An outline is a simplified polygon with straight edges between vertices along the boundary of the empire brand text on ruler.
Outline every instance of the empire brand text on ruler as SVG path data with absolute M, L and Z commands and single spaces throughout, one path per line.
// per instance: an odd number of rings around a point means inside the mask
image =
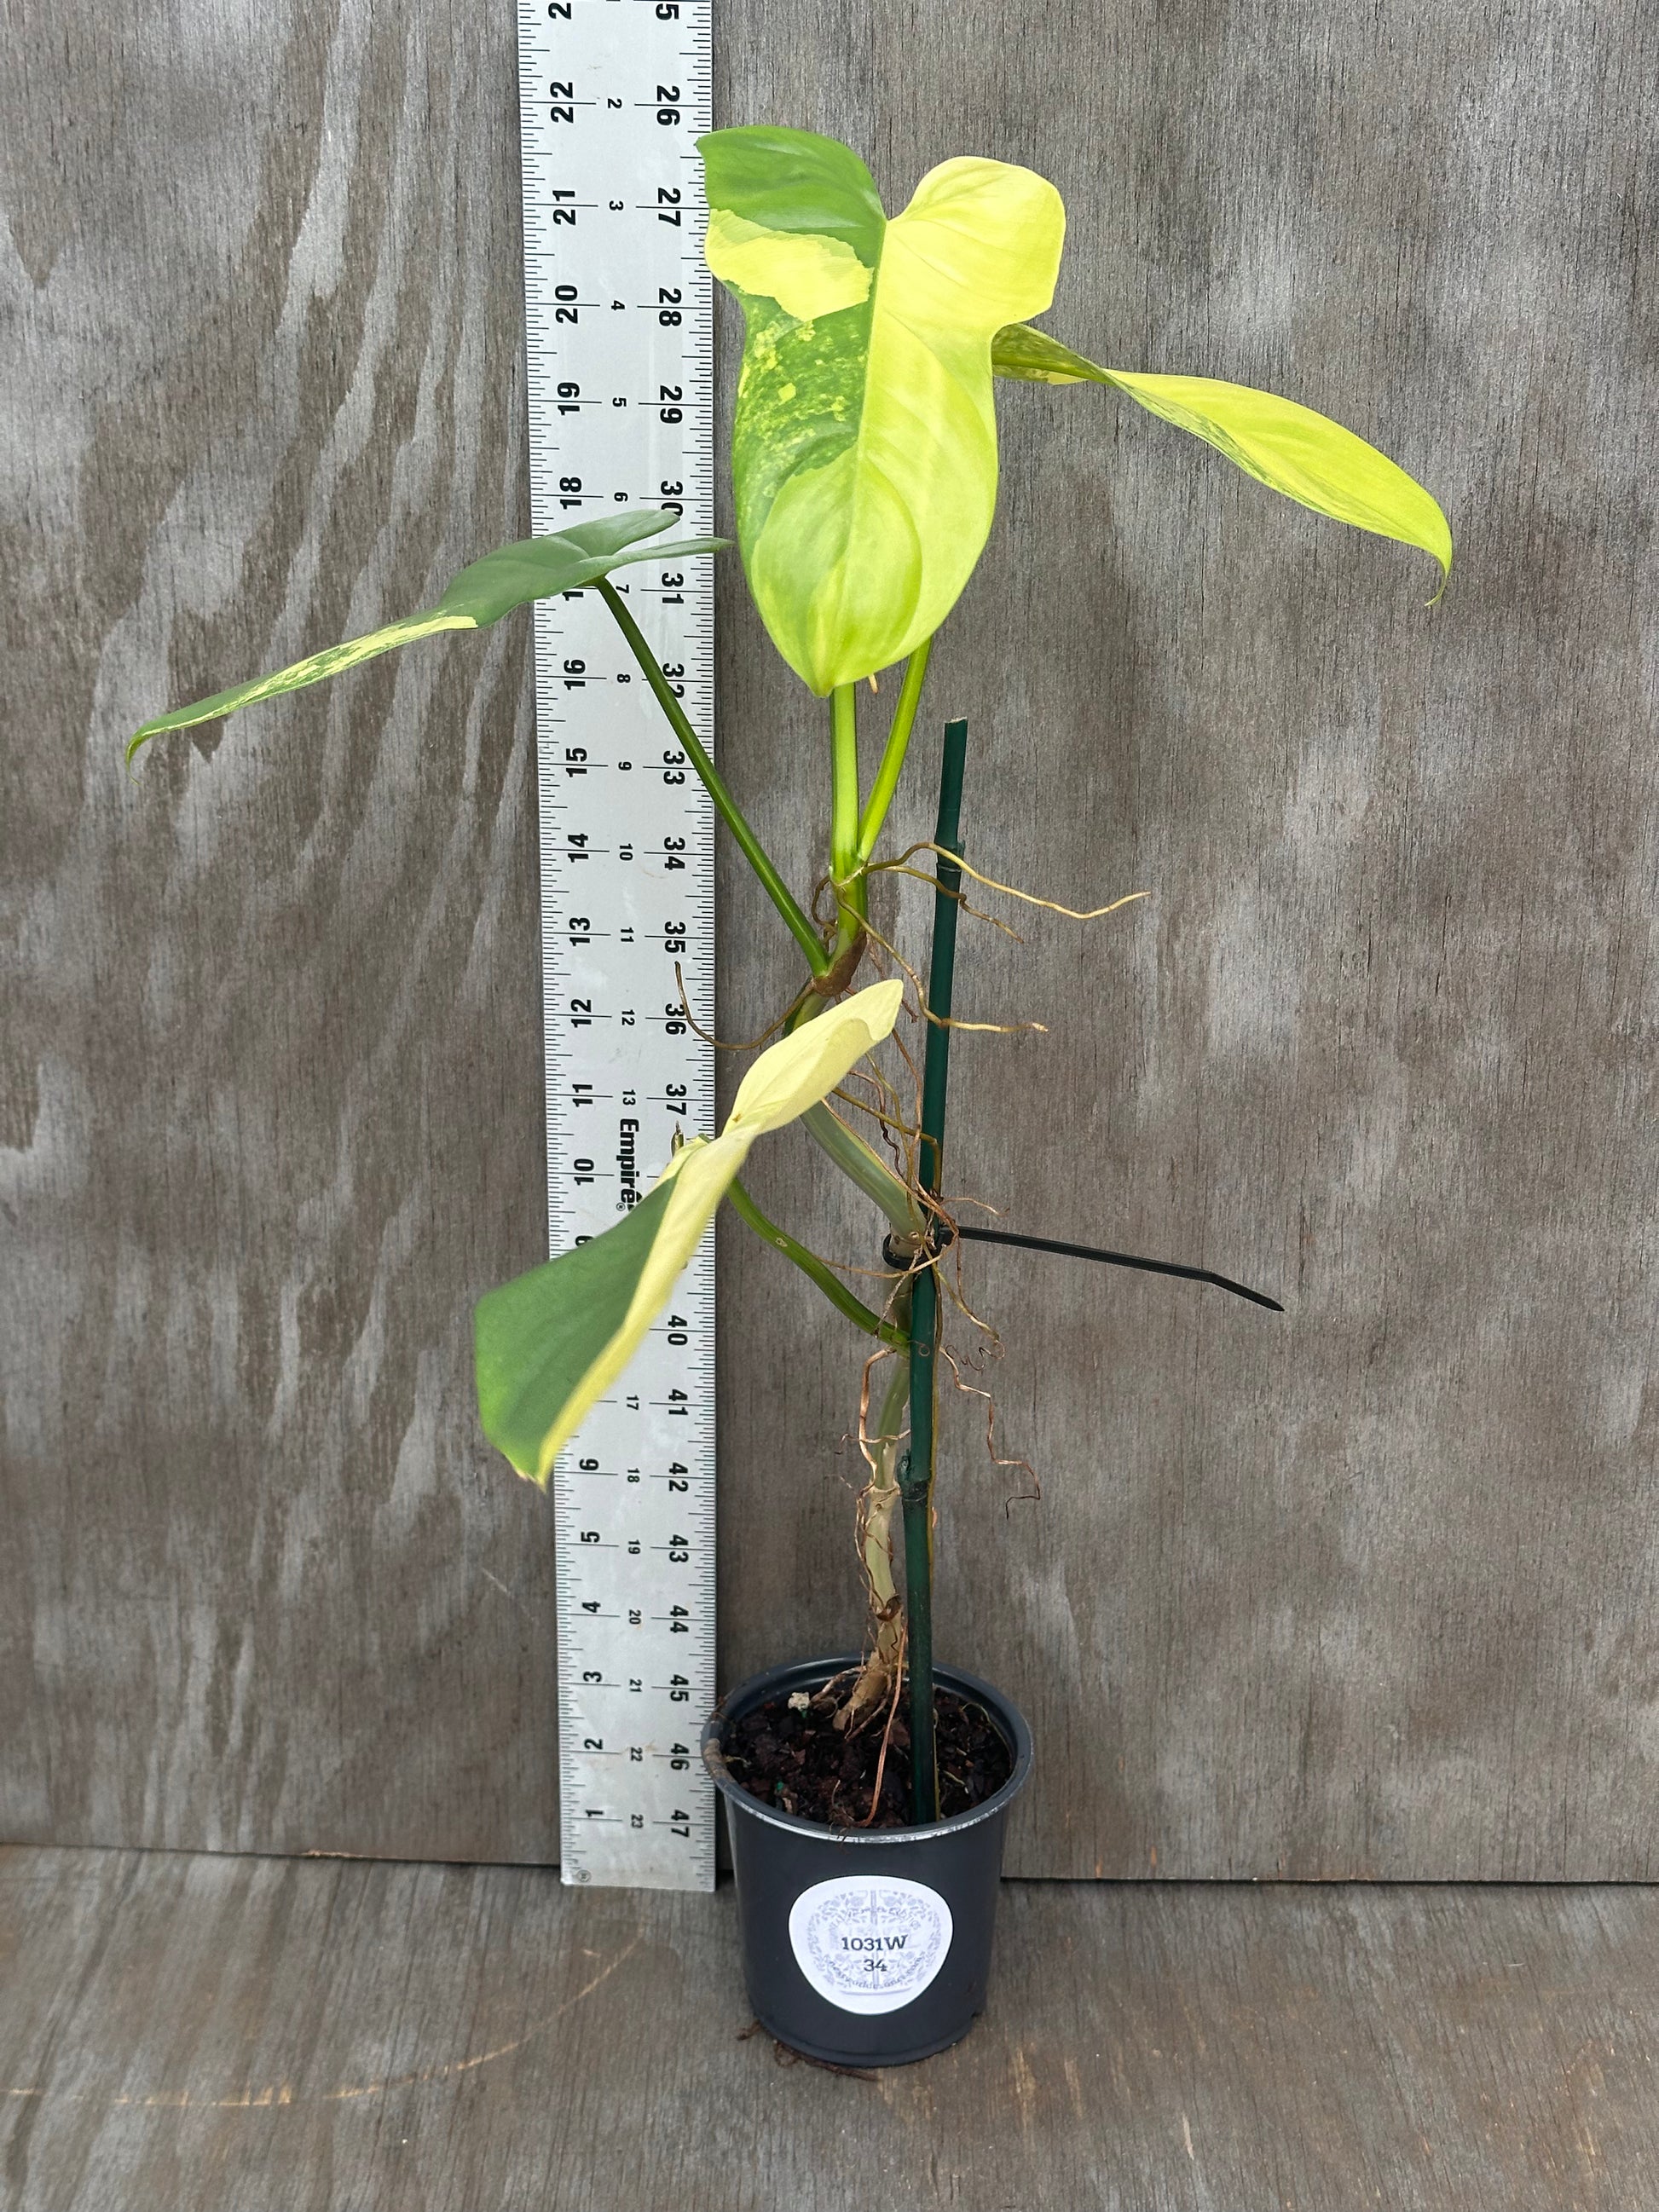
M 627 505 L 680 509 L 684 536 L 713 529 L 712 315 L 701 252 L 704 215 L 696 137 L 711 126 L 708 0 L 525 0 L 519 18 L 532 528 L 541 535 Z M 713 811 L 596 591 L 538 604 L 536 638 L 550 1231 L 555 1255 L 607 1228 L 646 1194 L 670 1155 L 673 1133 L 713 1132 L 713 1054 L 684 1016 L 713 1030 Z M 714 1811 L 696 1743 L 714 1694 L 714 1437 L 713 1241 L 708 1239 L 646 1345 L 560 1460 L 553 1475 L 559 1644 L 562 1877 L 568 1881 L 690 1889 L 712 1887 Z M 713 591 L 707 559 L 626 568 L 616 580 L 706 742 L 713 737 Z

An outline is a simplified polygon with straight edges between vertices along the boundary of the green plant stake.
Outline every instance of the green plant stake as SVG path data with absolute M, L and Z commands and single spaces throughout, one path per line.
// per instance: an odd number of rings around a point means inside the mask
M 911 1444 L 899 1476 L 903 1516 L 908 1624 L 913 1813 L 918 1825 L 939 1819 L 932 1627 L 932 1494 L 935 1465 L 938 1316 L 938 1215 L 930 1209 L 927 1222 L 927 1245 L 912 1287 L 910 1370 Z M 960 855 L 959 824 L 968 724 L 957 720 L 946 725 L 935 837 L 937 872 L 927 1001 L 918 1173 L 925 1199 L 936 1201 L 940 1188 L 961 870 L 946 854 Z

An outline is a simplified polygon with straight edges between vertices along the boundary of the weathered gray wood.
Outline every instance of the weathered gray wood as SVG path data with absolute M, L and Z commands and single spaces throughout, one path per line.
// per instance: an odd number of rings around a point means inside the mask
M 1048 1024 L 1047 1037 L 961 1040 L 953 1063 L 954 1182 L 1029 1230 L 1204 1262 L 1280 1291 L 1283 1321 L 1209 1292 L 1004 1253 L 972 1255 L 974 1302 L 1003 1329 L 998 1449 L 1040 1471 L 1043 1503 L 1003 1507 L 1024 1478 L 988 1463 L 979 1401 L 961 1401 L 945 1437 L 939 1638 L 1024 1701 L 1042 1751 L 1012 1862 L 1029 1874 L 1639 1875 L 1656 1867 L 1650 1808 L 1659 1779 L 1653 1420 L 1656 981 L 1650 928 L 1659 795 L 1647 627 L 1657 580 L 1646 520 L 1659 388 L 1637 240 L 1654 218 L 1653 149 L 1626 119 L 1659 68 L 1659 21 L 1635 4 L 1321 8 L 1291 0 L 1170 6 L 803 6 L 726 0 L 724 108 L 734 121 L 781 116 L 866 147 L 892 205 L 932 162 L 963 149 L 1032 162 L 1062 188 L 1070 236 L 1051 328 L 1103 361 L 1261 383 L 1338 415 L 1423 475 L 1451 513 L 1462 566 L 1434 612 L 1426 562 L 1299 513 L 1175 432 L 1097 392 L 1006 391 L 1004 513 L 987 559 L 937 651 L 927 712 L 973 718 L 964 835 L 989 872 L 1078 906 L 1146 888 L 1149 904 L 1088 930 L 1005 908 L 1029 945 L 963 928 L 959 1012 Z M 855 1351 L 800 1358 L 815 1296 L 782 1270 L 727 1296 L 727 1463 L 767 1462 L 795 1510 L 732 1515 L 730 1649 L 743 1667 L 840 1636 L 851 1574 L 834 1437 L 850 1424 Z M 762 787 L 787 745 L 826 774 L 821 720 L 769 661 L 728 574 L 722 736 L 738 788 Z M 752 1035 L 789 966 L 775 924 L 727 870 L 724 1029 Z M 781 793 L 758 810 L 800 877 L 810 871 Z M 780 1150 L 756 1166 L 757 1195 L 797 1224 Z M 867 1226 L 843 1208 L 836 1254 L 872 1259 Z M 902 827 L 928 835 L 925 790 Z
M 482 33 L 476 9 L 290 6 L 69 9 L 10 37 L 4 79 L 8 681 L 7 1259 L 0 1294 L 9 1482 L 1 1620 L 9 1711 L 0 1832 L 77 1839 L 544 1858 L 556 1849 L 551 1568 L 545 1510 L 481 1444 L 471 1402 L 471 1297 L 544 1252 L 532 714 L 524 630 L 387 663 L 298 708 L 155 752 L 128 781 L 120 735 L 153 708 L 422 604 L 462 561 L 526 528 L 512 21 Z
M 1091 932 L 1037 921 L 1025 950 L 969 934 L 963 1012 L 1050 1024 L 958 1054 L 953 1179 L 1028 1227 L 1204 1259 L 1285 1291 L 1284 1322 L 1196 1292 L 996 1254 L 973 1261 L 975 1298 L 1005 1328 L 999 1446 L 1042 1471 L 1044 1502 L 1012 1509 L 963 1404 L 947 1432 L 940 1637 L 1025 1702 L 1042 1748 L 1013 1861 L 1025 1873 L 1637 1875 L 1654 1869 L 1656 1538 L 1645 1376 L 1654 1339 L 1651 896 L 1656 787 L 1641 623 L 1654 595 L 1644 506 L 1659 410 L 1647 309 L 1655 18 L 1635 5 L 1330 9 L 1300 0 L 860 8 L 720 0 L 720 113 L 828 126 L 867 148 L 889 198 L 964 147 L 1036 162 L 1066 194 L 1072 242 L 1055 328 L 1110 360 L 1270 383 L 1370 432 L 1445 496 L 1463 566 L 1432 616 L 1413 557 L 1314 521 L 1098 392 L 1010 392 L 1005 523 L 939 656 L 927 713 L 974 716 L 969 835 L 994 872 L 1073 900 L 1147 886 L 1154 903 Z M 555 1848 L 547 1518 L 477 1441 L 467 1370 L 471 1297 L 540 1251 L 542 1199 L 527 624 L 383 665 L 120 775 L 118 738 L 146 711 L 419 603 L 452 566 L 525 527 L 511 11 L 75 1 L 9 17 L 0 87 L 6 1018 L 0 1031 L 0 1381 L 7 1413 L 0 1832 L 17 1838 L 540 1858 Z M 781 1265 L 750 1253 L 723 1291 L 725 1672 L 848 1638 L 855 1616 L 843 1459 L 857 1354 Z M 721 743 L 769 842 L 807 883 L 794 791 L 826 774 L 818 715 L 775 667 L 727 574 Z M 787 942 L 728 867 L 721 1023 L 750 1035 L 791 984 Z M 874 1248 L 801 1145 L 757 1164 L 760 1194 L 848 1258 Z
M 1005 1891 L 990 2008 L 962 2046 L 923 2065 L 862 2081 L 793 2064 L 749 2026 L 735 1948 L 733 1893 L 690 1899 L 564 1891 L 543 1871 L 25 1850 L 0 1856 L 0 1954 L 8 1960 L 0 2031 L 0 2198 L 11 2212 L 90 2212 L 143 2203 L 179 2212 L 409 2212 L 535 2203 L 571 2212 L 842 2212 L 851 2203 L 992 2212 L 1084 2204 L 1103 2212 L 1324 2212 L 1380 2204 L 1395 2212 L 1619 2212 L 1650 2203 L 1659 2161 L 1659 1896 L 1648 1890 L 1012 1884 Z

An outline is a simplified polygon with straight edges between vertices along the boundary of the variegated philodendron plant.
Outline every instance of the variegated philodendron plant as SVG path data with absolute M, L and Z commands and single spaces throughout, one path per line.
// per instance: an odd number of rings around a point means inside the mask
M 871 1474 L 856 1524 L 869 1607 L 866 1665 L 841 1716 L 848 1723 L 897 1682 L 906 1626 L 893 1561 L 896 1467 L 908 1388 L 912 1284 L 936 1261 L 937 1179 L 917 1175 L 915 1115 L 881 1075 L 855 1099 L 842 1089 L 855 1066 L 892 1032 L 904 994 L 899 978 L 852 990 L 868 941 L 868 884 L 915 726 L 931 644 L 974 570 L 993 523 L 999 477 L 994 380 L 1107 386 L 1207 443 L 1261 483 L 1326 516 L 1420 547 L 1449 573 L 1451 535 L 1437 502 L 1392 462 L 1352 433 L 1297 403 L 1224 381 L 1100 368 L 1030 324 L 1050 307 L 1061 255 L 1065 211 L 1054 186 L 1026 168 L 976 157 L 950 160 L 924 176 L 903 213 L 889 218 L 865 163 L 842 143 L 809 132 L 761 126 L 705 137 L 708 268 L 742 304 L 746 331 L 731 449 L 738 533 L 750 591 L 776 648 L 812 693 L 829 701 L 830 806 L 824 850 L 834 918 L 820 928 L 773 865 L 720 775 L 611 575 L 625 565 L 716 552 L 720 539 L 664 539 L 672 514 L 636 508 L 502 549 L 460 572 L 434 609 L 145 724 L 128 747 L 337 674 L 376 654 L 445 630 L 483 629 L 523 603 L 592 586 L 603 595 L 684 751 L 799 946 L 806 971 L 781 1037 L 752 1063 L 722 1131 L 677 1149 L 654 1188 L 604 1234 L 485 1296 L 476 1312 L 476 1376 L 483 1430 L 521 1474 L 544 1486 L 556 1454 L 628 1364 L 725 1199 L 871 1338 L 887 1370 L 873 1396 L 866 1370 L 859 1432 Z M 760 1213 L 737 1178 L 757 1138 L 797 1119 L 875 1205 L 915 1256 L 879 1313 L 855 1296 L 829 1265 Z M 854 687 L 902 662 L 904 669 L 874 781 L 860 789 Z M 847 1109 L 873 1099 L 872 1144 L 851 1124 Z

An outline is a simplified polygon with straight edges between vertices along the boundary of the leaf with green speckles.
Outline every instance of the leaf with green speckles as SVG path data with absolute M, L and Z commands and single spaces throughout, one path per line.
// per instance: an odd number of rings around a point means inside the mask
M 993 349 L 994 372 L 1003 378 L 1057 384 L 1090 381 L 1121 389 L 1148 410 L 1207 442 L 1257 480 L 1316 512 L 1366 531 L 1417 546 L 1430 553 L 1449 575 L 1453 543 L 1445 515 L 1434 498 L 1387 456 L 1334 422 L 1300 404 L 1258 390 L 1208 379 L 1115 371 L 1101 368 L 1042 332 L 1016 325 L 998 332 Z
M 989 532 L 998 484 L 990 342 L 1005 324 L 1042 311 L 1051 300 L 1064 233 L 1064 207 L 1053 186 L 1025 168 L 969 157 L 945 162 L 925 176 L 904 213 L 887 221 L 866 167 L 845 145 L 815 134 L 768 127 L 719 131 L 702 139 L 710 214 L 708 265 L 742 302 L 747 327 L 732 454 L 739 540 L 755 602 L 782 655 L 818 695 L 901 660 L 937 629 L 968 581 Z

